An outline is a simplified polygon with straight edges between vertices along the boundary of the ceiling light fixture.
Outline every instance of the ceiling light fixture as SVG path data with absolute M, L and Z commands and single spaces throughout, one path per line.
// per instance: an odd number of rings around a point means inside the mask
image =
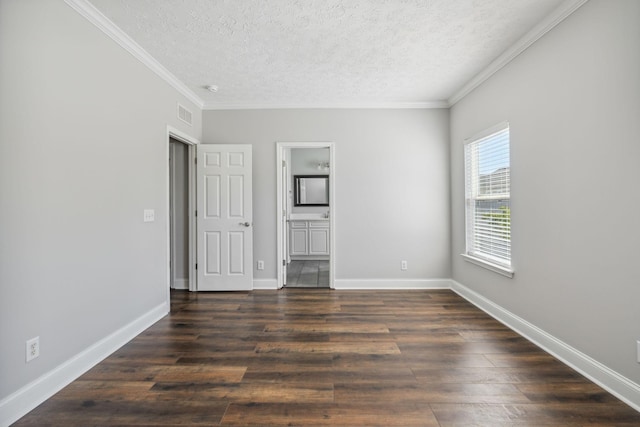
M 206 85 L 205 88 L 209 91 L 213 93 L 216 93 L 218 90 L 219 89 L 217 85 Z
M 317 169 L 320 170 L 328 170 L 330 166 L 329 162 L 325 162 L 319 161 L 317 165 Z

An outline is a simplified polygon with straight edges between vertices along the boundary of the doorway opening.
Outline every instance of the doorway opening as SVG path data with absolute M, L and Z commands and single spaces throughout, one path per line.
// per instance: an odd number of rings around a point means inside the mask
M 167 239 L 168 243 L 167 256 L 167 304 L 171 302 L 170 290 L 186 290 L 193 291 L 197 290 L 195 271 L 195 223 L 194 219 L 195 207 L 195 166 L 196 146 L 199 142 L 175 129 L 168 127 L 167 150 L 168 165 L 167 176 Z
M 170 257 L 169 262 L 171 274 L 170 279 L 170 289 L 189 289 L 189 224 L 189 193 L 188 189 L 189 169 L 188 146 L 172 138 L 171 137 L 169 158 L 170 196 L 169 222 L 170 226 Z
M 334 144 L 330 142 L 299 142 L 277 144 L 277 217 L 277 287 L 334 288 L 335 262 L 335 163 Z

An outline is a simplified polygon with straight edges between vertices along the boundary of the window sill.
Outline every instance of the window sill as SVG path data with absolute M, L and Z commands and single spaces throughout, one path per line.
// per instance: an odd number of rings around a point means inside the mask
M 513 278 L 514 274 L 514 270 L 497 264 L 492 263 L 482 259 L 478 258 L 465 254 L 461 254 L 464 260 L 471 263 L 479 266 L 494 272 L 500 274 L 509 278 Z

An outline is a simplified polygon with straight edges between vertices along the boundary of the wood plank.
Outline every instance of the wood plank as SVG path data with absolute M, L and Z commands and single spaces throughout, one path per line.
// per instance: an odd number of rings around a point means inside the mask
M 358 324 L 346 323 L 329 323 L 307 322 L 297 322 L 292 324 L 291 322 L 280 322 L 266 325 L 264 332 L 294 332 L 317 333 L 347 333 L 351 334 L 370 333 L 381 333 L 388 334 L 389 330 L 386 325 L 373 323 L 362 323 Z
M 511 354 L 506 353 L 498 354 L 486 354 L 485 356 L 495 367 L 512 367 L 516 368 L 521 367 L 533 369 L 537 368 L 558 366 L 559 361 L 549 354 L 539 351 L 534 351 L 534 352 Z
M 383 368 L 374 370 L 370 369 L 337 369 L 333 367 L 311 369 L 304 369 L 294 366 L 288 368 L 269 371 L 253 368 L 249 369 L 244 376 L 244 380 L 250 381 L 284 382 L 293 383 L 302 382 L 319 383 L 328 382 L 334 384 L 342 383 L 365 384 L 377 384 L 402 382 L 417 383 L 416 377 L 409 368 Z
M 556 367 L 535 369 L 523 368 L 470 367 L 449 367 L 446 369 L 430 367 L 413 368 L 412 370 L 417 380 L 428 384 L 435 383 L 482 383 L 486 384 L 501 383 L 521 384 L 526 383 L 535 384 L 552 382 L 554 384 L 570 382 L 584 385 L 584 377 L 576 372 L 567 367 L 560 366 Z
M 411 342 L 410 343 L 402 342 L 397 344 L 402 352 L 413 353 L 423 353 L 441 351 L 446 353 L 467 354 L 471 353 L 488 355 L 504 353 L 511 355 L 519 353 L 529 353 L 536 350 L 536 347 L 529 341 L 523 339 L 519 342 L 503 341 L 485 341 L 469 342 L 465 341 L 455 342 L 439 342 L 435 341 Z
M 531 383 L 519 384 L 517 387 L 528 399 L 534 402 L 561 402 L 565 403 L 570 402 L 588 403 L 607 402 L 618 402 L 614 396 L 595 384 L 585 384 L 581 382 L 576 382 L 560 383 L 556 382 L 552 383 L 544 382 L 546 383 Z
M 400 350 L 395 342 L 378 342 L 374 343 L 364 342 L 291 342 L 271 343 L 267 342 L 257 343 L 256 350 L 257 353 L 269 353 L 274 352 L 278 353 L 287 352 L 318 353 L 329 353 L 333 354 L 338 353 L 365 354 L 400 354 Z
M 117 401 L 122 400 L 138 400 L 148 392 L 153 387 L 155 383 L 150 381 L 92 381 L 78 380 L 73 382 L 70 386 L 66 387 L 57 394 L 57 398 L 67 399 L 88 400 L 88 399 Z
M 293 425 L 359 427 L 366 426 L 373 427 L 380 426 L 389 427 L 393 426 L 404 427 L 418 426 L 425 427 L 437 427 L 439 424 L 428 405 L 394 404 L 379 402 L 375 404 L 360 404 L 342 403 L 315 405 L 287 404 L 231 404 L 220 425 L 263 426 L 272 425 L 289 426 Z
M 175 401 L 170 404 L 162 400 L 151 401 L 129 400 L 111 401 L 113 400 L 63 399 L 52 400 L 50 399 L 12 426 L 44 426 L 48 425 L 63 426 L 84 426 L 93 425 L 106 426 L 129 425 L 145 425 L 164 426 L 179 425 L 210 426 L 219 424 L 228 406 L 227 402 L 185 401 Z
M 280 382 L 243 381 L 239 384 L 193 383 L 165 383 L 159 382 L 154 385 L 151 390 L 159 394 L 167 394 L 171 399 L 190 400 L 196 399 L 201 400 L 221 399 L 247 403 L 254 402 L 266 403 L 295 402 L 314 403 L 334 401 L 334 395 L 333 384 L 329 383 L 292 382 L 294 383 Z
M 461 383 L 445 384 L 436 384 L 402 383 L 398 381 L 397 383 L 372 385 L 368 384 L 340 383 L 335 383 L 335 395 L 336 401 L 362 402 L 380 402 L 417 403 L 427 404 L 436 403 L 528 403 L 529 399 L 512 384 L 465 384 Z
M 196 366 L 172 366 L 162 367 L 154 377 L 154 380 L 160 382 L 206 382 L 229 383 L 239 383 L 242 379 L 246 371 L 247 367 L 210 366 L 206 365 Z
M 571 427 L 600 425 L 605 426 L 618 426 L 627 427 L 639 425 L 638 413 L 629 407 L 621 405 L 568 404 L 443 404 L 434 403 L 430 406 L 442 427 L 483 426 L 501 427 L 521 425 L 532 426 L 556 426 Z
M 196 355 L 182 358 L 178 360 L 177 364 L 192 365 L 211 364 L 219 366 L 233 366 L 262 367 L 265 369 L 284 369 L 292 365 L 308 369 L 318 367 L 331 367 L 334 363 L 334 356 L 331 354 L 309 353 L 259 353 L 252 352 L 246 353 L 236 354 L 230 357 L 225 354 L 208 355 L 200 357 Z

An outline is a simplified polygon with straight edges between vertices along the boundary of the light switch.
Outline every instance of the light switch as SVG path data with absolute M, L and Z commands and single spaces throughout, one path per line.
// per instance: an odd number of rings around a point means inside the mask
M 155 220 L 155 210 L 153 209 L 145 209 L 144 212 L 143 217 L 143 221 L 146 222 L 154 222 Z

